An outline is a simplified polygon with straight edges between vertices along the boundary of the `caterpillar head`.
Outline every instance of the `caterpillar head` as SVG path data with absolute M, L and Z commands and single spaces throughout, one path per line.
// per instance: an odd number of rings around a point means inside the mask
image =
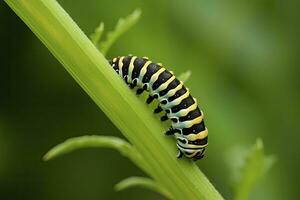
M 204 153 L 207 145 L 207 138 L 200 141 L 201 140 L 190 141 L 186 138 L 182 136 L 180 136 L 176 138 L 177 142 L 177 146 L 179 150 L 182 154 L 188 158 L 192 159 L 195 161 L 200 159 L 204 157 Z M 204 143 L 206 144 L 203 144 Z
M 117 62 L 117 58 L 112 59 L 114 60 L 109 60 L 109 63 L 117 73 L 119 72 L 119 68 Z

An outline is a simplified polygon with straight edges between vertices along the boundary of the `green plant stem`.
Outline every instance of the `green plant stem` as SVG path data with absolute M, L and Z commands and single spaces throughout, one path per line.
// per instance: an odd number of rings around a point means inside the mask
M 151 113 L 147 112 L 146 106 L 138 100 L 115 73 L 104 57 L 84 34 L 76 24 L 57 2 L 53 0 L 4 0 L 39 38 L 94 101 L 106 114 L 143 156 L 151 171 L 151 175 L 156 181 L 165 186 L 175 199 L 192 199 L 213 200 L 222 198 L 205 176 L 194 163 L 185 159 L 180 160 L 176 159 L 176 148 L 173 141 L 163 135 L 164 130 L 161 124 Z

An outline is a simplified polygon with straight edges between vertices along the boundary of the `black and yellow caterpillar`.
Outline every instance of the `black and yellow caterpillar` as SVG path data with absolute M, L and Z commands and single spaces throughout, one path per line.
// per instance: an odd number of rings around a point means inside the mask
M 172 122 L 171 128 L 166 132 L 166 135 L 175 135 L 177 146 L 179 150 L 177 157 L 179 158 L 183 155 L 189 158 L 196 160 L 203 158 L 205 149 L 208 144 L 208 131 L 204 123 L 203 114 L 198 107 L 196 99 L 191 96 L 188 89 L 184 86 L 182 82 L 175 77 L 172 72 L 168 71 L 159 63 L 153 63 L 146 57 L 141 58 L 134 56 L 120 56 L 122 57 L 117 57 L 109 61 L 114 70 L 118 73 L 131 89 L 137 88 L 136 92 L 137 96 L 145 91 L 149 91 L 149 98 L 145 101 L 149 104 L 156 98 L 159 102 L 159 106 L 154 111 L 154 113 L 158 113 L 164 110 L 165 114 L 160 120 L 163 121 L 170 119 Z

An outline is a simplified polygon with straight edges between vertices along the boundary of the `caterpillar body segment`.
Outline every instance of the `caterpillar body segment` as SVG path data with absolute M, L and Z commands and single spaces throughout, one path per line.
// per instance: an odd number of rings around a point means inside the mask
M 129 55 L 131 56 L 123 56 L 114 58 L 110 63 L 119 76 L 127 83 L 131 89 L 136 88 L 136 94 L 140 94 L 145 91 L 149 92 L 149 96 L 145 103 L 150 103 L 155 99 L 158 99 L 159 105 L 154 111 L 154 113 L 158 113 L 164 111 L 165 115 L 161 118 L 162 122 L 170 118 L 171 122 L 171 127 L 166 133 L 166 135 L 174 135 L 176 139 L 176 143 L 179 151 L 178 157 L 185 156 L 194 160 L 197 160 L 203 158 L 205 149 L 208 144 L 208 132 L 203 119 L 203 113 L 198 107 L 196 99 L 192 97 L 188 89 L 173 74 L 173 73 L 164 68 L 161 63 L 154 63 L 146 57 L 139 57 Z

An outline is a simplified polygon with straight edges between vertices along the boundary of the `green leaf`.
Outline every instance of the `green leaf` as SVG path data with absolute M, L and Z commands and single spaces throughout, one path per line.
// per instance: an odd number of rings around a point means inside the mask
M 46 153 L 43 159 L 46 161 L 57 157 L 74 151 L 79 149 L 86 148 L 96 148 L 94 147 L 101 148 L 112 148 L 119 151 L 122 155 L 127 157 L 132 160 L 135 164 L 148 173 L 148 169 L 149 170 L 147 165 L 144 161 L 142 157 L 133 146 L 121 138 L 109 136 L 104 136 L 92 135 L 90 136 L 84 136 L 67 139 L 66 141 L 54 147 Z
M 136 24 L 139 19 L 141 15 L 141 11 L 140 9 L 136 9 L 134 12 L 125 18 L 120 18 L 117 23 L 115 29 L 107 34 L 107 36 L 106 40 L 100 43 L 100 51 L 105 55 L 113 44 L 114 44 L 119 37 L 129 30 L 132 26 Z
M 115 185 L 115 189 L 118 191 L 119 191 L 133 187 L 140 187 L 151 190 L 155 192 L 159 193 L 165 197 L 169 199 L 173 199 L 172 195 L 161 185 L 153 180 L 149 179 L 150 178 L 138 177 L 130 177 L 121 181 Z
M 178 79 L 183 82 L 189 81 L 187 80 L 189 79 L 191 75 L 191 71 L 189 70 L 185 71 L 187 72 L 181 73 L 178 77 Z
M 84 136 L 67 139 L 66 141 L 62 143 L 57 145 L 47 152 L 43 158 L 46 161 L 52 159 L 61 155 L 69 153 L 76 150 L 84 148 L 97 147 L 113 148 L 117 150 L 121 153 L 126 155 L 127 154 L 132 152 L 137 153 L 129 143 L 122 139 L 116 137 L 108 136 L 102 136 L 92 135 L 90 136 Z
M 163 134 L 165 130 L 162 124 L 152 113 L 148 112 L 147 106 L 137 98 L 134 94 L 114 71 L 105 58 L 58 3 L 57 1 L 49 0 L 4 0 L 31 29 L 61 63 L 77 82 L 86 92 L 137 150 L 147 164 L 148 170 L 145 170 L 151 177 L 170 191 L 175 199 L 188 199 L 216 200 L 223 199 L 195 163 L 187 159 L 178 160 L 176 157 L 177 150 L 174 141 Z
M 265 156 L 264 151 L 263 143 L 261 139 L 257 139 L 257 140 L 253 147 L 247 150 L 247 149 L 239 147 L 232 149 L 228 155 L 230 156 L 228 160 L 230 167 L 232 171 L 232 179 L 234 194 L 234 200 L 247 200 L 250 194 L 253 189 L 257 184 L 261 178 L 262 178 L 275 162 L 275 157 L 271 155 L 272 156 Z
M 91 40 L 94 45 L 98 48 L 99 48 L 99 43 L 103 34 L 104 30 L 104 24 L 102 21 L 96 29 L 95 29 L 94 33 L 91 34 L 90 37 Z

